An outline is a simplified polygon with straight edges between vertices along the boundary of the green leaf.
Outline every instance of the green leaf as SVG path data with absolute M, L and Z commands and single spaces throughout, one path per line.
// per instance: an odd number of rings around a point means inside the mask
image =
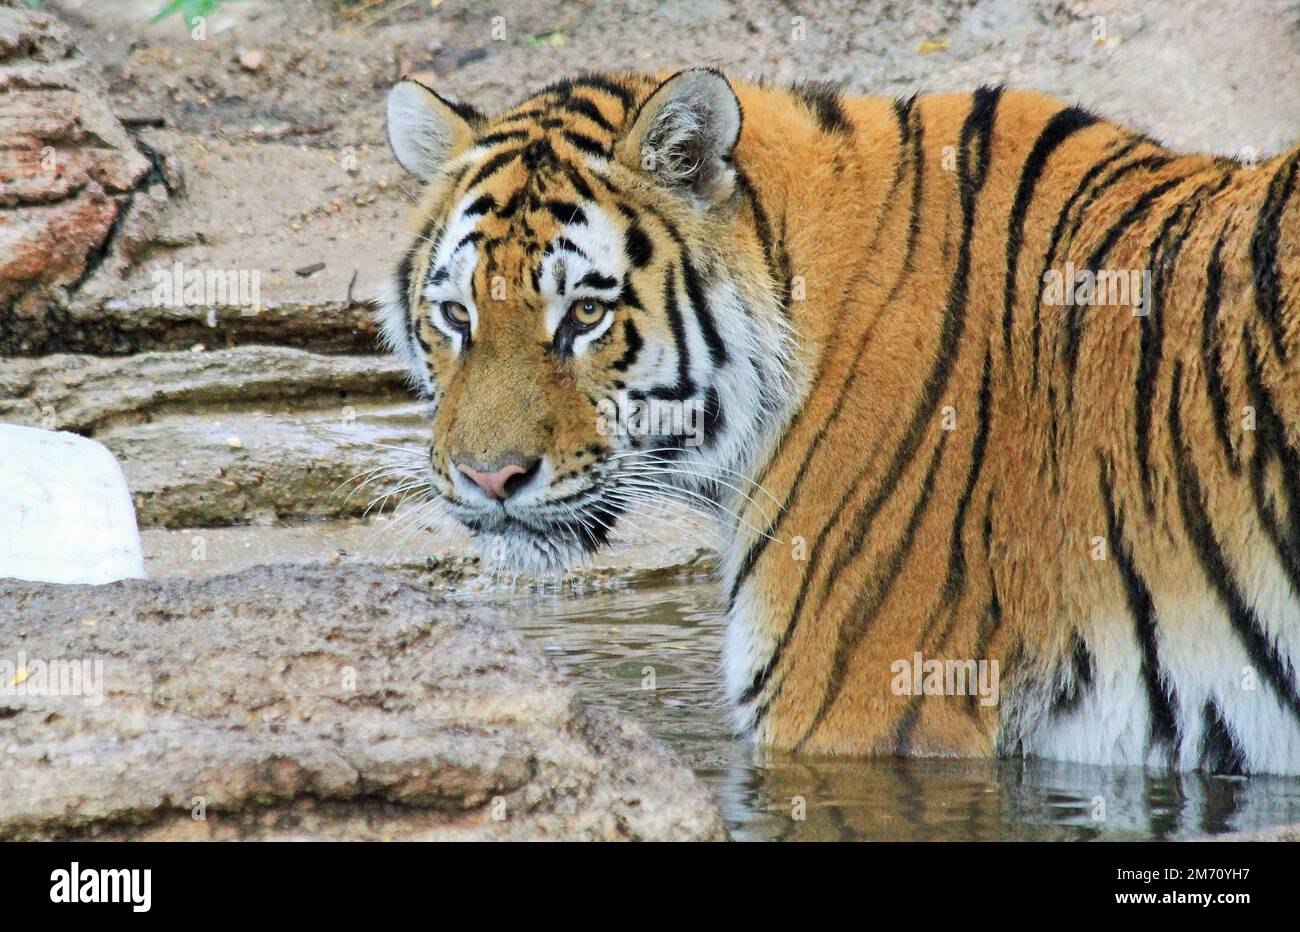
M 172 0 L 151 17 L 150 23 L 155 23 L 181 10 L 185 4 L 185 0 Z

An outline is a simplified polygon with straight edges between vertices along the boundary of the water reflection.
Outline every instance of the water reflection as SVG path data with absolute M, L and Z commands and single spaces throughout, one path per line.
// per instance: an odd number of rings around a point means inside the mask
M 1300 819 L 1300 781 L 1278 778 L 1248 778 L 1146 772 L 1139 768 L 1110 768 L 1045 761 L 976 761 L 883 758 L 856 760 L 760 755 L 753 764 L 700 774 L 716 786 L 734 835 L 739 840 L 1075 840 L 1183 839 L 1290 823 Z
M 676 751 L 714 791 L 737 840 L 998 840 L 1179 839 L 1300 822 L 1300 779 L 1221 777 L 1051 762 L 895 758 L 849 759 L 766 753 L 734 738 L 720 697 L 718 661 L 723 630 L 713 586 L 706 582 L 589 595 L 512 593 L 464 594 L 541 644 L 558 666 L 572 674 L 588 703 L 637 718 Z

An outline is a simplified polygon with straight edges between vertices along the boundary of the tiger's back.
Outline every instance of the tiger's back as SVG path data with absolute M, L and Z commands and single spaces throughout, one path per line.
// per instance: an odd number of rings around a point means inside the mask
M 1300 471 L 1295 350 L 1300 341 L 1298 152 L 1254 167 L 1212 157 L 1172 154 L 1145 137 L 1037 95 L 985 88 L 972 96 L 919 99 L 895 106 L 891 133 L 867 104 L 841 104 L 856 130 L 849 149 L 892 135 L 890 195 L 850 242 L 821 242 L 834 256 L 791 258 L 811 278 L 820 260 L 851 268 L 853 277 L 809 312 L 834 322 L 807 399 L 761 483 L 782 490 L 785 510 L 770 528 L 776 538 L 808 541 L 806 560 L 769 541 L 751 539 L 734 564 L 728 674 L 742 722 L 767 743 L 815 752 L 1030 753 L 1088 762 L 1160 763 L 1225 770 L 1300 771 Z M 932 663 L 972 671 L 996 661 L 1001 680 L 997 704 L 983 702 L 975 692 L 926 694 Z M 852 182 L 821 196 L 836 205 L 852 203 Z

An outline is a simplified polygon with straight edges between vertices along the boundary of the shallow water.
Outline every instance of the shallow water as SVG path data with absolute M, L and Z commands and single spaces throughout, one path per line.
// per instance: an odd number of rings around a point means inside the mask
M 732 736 L 721 698 L 718 666 L 723 624 L 712 583 L 682 583 L 589 595 L 512 592 L 462 594 L 463 598 L 538 642 L 558 666 L 572 675 L 588 703 L 637 718 L 678 753 L 715 792 L 733 836 L 739 840 L 992 840 L 1181 839 L 1300 822 L 1300 780 L 1270 777 L 1236 778 L 1078 765 L 1044 761 L 969 761 L 885 758 L 858 760 L 767 754 Z

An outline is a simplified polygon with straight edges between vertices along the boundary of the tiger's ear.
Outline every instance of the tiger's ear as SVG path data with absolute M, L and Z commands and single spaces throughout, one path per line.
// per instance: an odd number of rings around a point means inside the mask
M 677 73 L 663 82 L 642 105 L 629 132 L 619 144 L 616 157 L 627 167 L 644 171 L 658 183 L 688 195 L 698 206 L 707 207 L 724 200 L 734 188 L 735 176 L 730 157 L 741 133 L 742 117 L 739 101 L 725 77 L 713 69 L 692 69 Z
M 423 181 L 427 181 L 450 155 L 469 147 L 474 135 L 474 125 L 484 118 L 474 108 L 448 100 L 416 81 L 407 77 L 392 87 L 387 98 L 387 132 L 390 145 L 399 163 L 407 172 Z

